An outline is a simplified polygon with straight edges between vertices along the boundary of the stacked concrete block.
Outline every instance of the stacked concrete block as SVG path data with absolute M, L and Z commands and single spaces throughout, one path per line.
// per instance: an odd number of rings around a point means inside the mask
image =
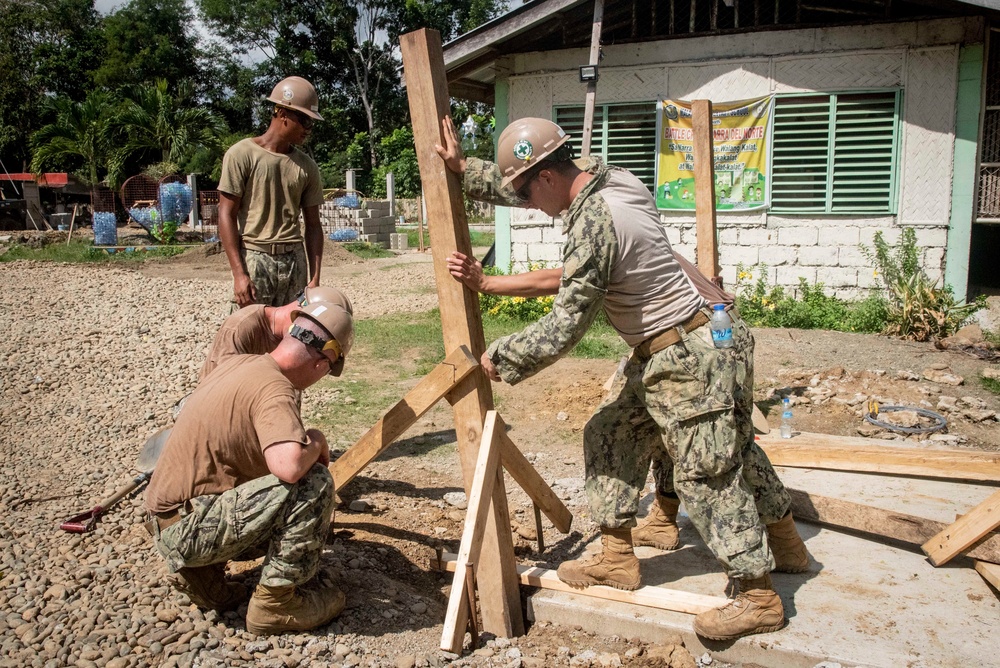
M 400 251 L 408 249 L 408 237 L 406 233 L 394 233 L 390 235 L 390 249 Z
M 390 203 L 385 200 L 364 200 L 360 208 L 355 209 L 338 206 L 332 201 L 324 202 L 320 208 L 320 219 L 325 233 L 329 234 L 335 229 L 344 228 L 356 231 L 359 242 L 378 243 L 388 248 L 390 241 L 390 235 L 396 232 L 396 219 L 390 215 Z

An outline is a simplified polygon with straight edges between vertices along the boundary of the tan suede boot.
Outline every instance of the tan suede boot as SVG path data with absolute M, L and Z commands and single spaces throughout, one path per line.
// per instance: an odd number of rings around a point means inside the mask
M 649 546 L 668 551 L 676 549 L 680 546 L 679 529 L 676 522 L 680 500 L 656 494 L 655 500 L 648 515 L 632 529 L 633 546 Z
M 570 561 L 562 563 L 557 570 L 557 575 L 561 581 L 574 586 L 606 585 L 624 590 L 636 590 L 640 585 L 639 562 L 633 550 L 630 528 L 614 529 L 602 528 L 602 552 L 590 558 Z
M 772 632 L 781 629 L 785 623 L 782 603 L 779 596 L 774 592 L 770 574 L 757 578 L 740 580 L 740 591 L 736 598 L 723 607 L 706 611 L 697 615 L 694 622 L 694 630 L 700 636 L 717 640 L 729 640 L 752 634 Z
M 269 635 L 292 631 L 303 631 L 315 629 L 330 622 L 342 612 L 345 606 L 345 594 L 336 587 L 319 590 L 307 590 L 293 585 L 276 587 L 258 584 L 249 604 L 246 619 L 247 630 L 258 635 Z
M 210 566 L 181 568 L 178 572 L 169 574 L 167 579 L 174 588 L 187 595 L 196 606 L 203 609 L 212 609 L 223 612 L 236 609 L 246 598 L 247 591 L 242 585 L 227 582 L 225 578 L 225 564 L 214 564 Z
M 774 571 L 789 573 L 800 573 L 809 569 L 809 558 L 807 550 L 796 528 L 790 511 L 786 516 L 777 522 L 766 526 L 768 537 L 768 542 L 776 564 Z

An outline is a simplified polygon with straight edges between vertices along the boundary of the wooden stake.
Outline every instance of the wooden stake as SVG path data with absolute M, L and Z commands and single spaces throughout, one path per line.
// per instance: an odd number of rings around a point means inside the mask
M 545 548 L 543 532 L 543 526 L 541 520 L 541 514 L 539 506 L 533 503 L 533 511 L 535 523 L 536 536 L 539 554 L 543 553 Z
M 708 100 L 694 100 L 691 104 L 692 116 L 695 186 L 697 266 L 705 276 L 717 283 L 721 282 L 717 246 L 716 211 L 713 140 L 712 133 L 712 103 Z
M 703 595 L 656 586 L 643 586 L 634 591 L 625 591 L 606 586 L 572 587 L 559 580 L 555 570 L 544 569 L 526 566 L 518 566 L 518 572 L 521 584 L 555 591 L 559 591 L 587 597 L 623 602 L 653 608 L 695 614 L 725 605 L 729 602 L 726 598 Z M 448 572 L 455 572 L 457 567 L 457 558 L 455 554 L 444 553 L 440 562 Z
M 490 500 L 499 472 L 500 450 L 498 442 L 498 430 L 501 434 L 505 426 L 494 410 L 489 410 L 486 416 L 478 459 L 469 496 L 466 518 L 441 639 L 441 649 L 461 655 L 468 616 L 475 614 L 474 606 L 469 610 L 466 571 L 468 565 L 478 561 L 489 514 Z
M 72 236 L 76 215 L 77 215 L 78 203 L 74 203 L 73 210 L 71 217 L 71 221 L 69 227 L 67 239 L 67 246 L 70 245 L 70 241 Z
M 389 447 L 404 432 L 479 365 L 478 360 L 473 357 L 466 346 L 460 346 L 413 388 L 349 449 L 329 466 L 338 492 L 342 489 L 366 466 Z
M 774 433 L 759 438 L 758 442 L 773 465 L 780 466 L 905 475 L 954 480 L 966 480 L 1000 482 L 1000 453 L 949 449 L 930 449 L 899 447 L 895 441 L 876 440 L 857 437 L 844 437 L 802 432 L 784 440 Z
M 468 612 L 468 628 L 470 633 L 471 643 L 471 647 L 474 651 L 479 646 L 479 629 L 478 618 L 476 608 L 476 588 L 474 570 L 474 563 L 467 563 L 465 572 Z
M 788 488 L 792 501 L 791 509 L 794 519 L 879 536 L 918 547 L 947 527 L 945 523 L 924 518 L 847 501 L 807 493 L 803 491 Z M 969 556 L 991 562 L 1000 562 L 1000 537 L 994 534 L 985 538 L 981 543 L 968 552 Z
M 423 201 L 423 197 L 418 195 L 417 200 L 418 222 L 418 236 L 419 252 L 424 253 L 426 250 L 424 238 L 424 220 Z
M 445 348 L 446 354 L 465 344 L 477 359 L 484 353 L 485 345 L 478 295 L 453 278 L 447 270 L 447 257 L 456 250 L 470 257 L 472 253 L 460 177 L 448 170 L 434 149 L 435 145 L 444 145 L 441 122 L 450 116 L 449 99 L 440 36 L 437 31 L 423 29 L 402 35 L 400 42 L 417 157 L 426 204 Z M 524 634 L 515 559 L 503 477 L 498 467 L 492 497 L 492 506 L 483 540 L 481 557 L 477 560 L 484 631 L 506 637 Z M 454 419 L 466 492 L 471 492 L 485 413 L 494 407 L 491 385 L 484 373 L 469 374 L 449 395 L 453 399 Z
M 582 137 L 581 157 L 590 157 L 596 101 L 596 94 L 597 80 L 587 82 L 587 90 L 585 98 L 585 114 Z M 598 66 L 600 58 L 600 44 L 603 18 L 604 4 L 603 0 L 594 0 L 594 8 L 589 63 L 591 65 Z
M 1000 491 L 997 491 L 962 517 L 926 542 L 921 547 L 934 566 L 940 566 L 946 563 L 994 529 L 1000 526 Z

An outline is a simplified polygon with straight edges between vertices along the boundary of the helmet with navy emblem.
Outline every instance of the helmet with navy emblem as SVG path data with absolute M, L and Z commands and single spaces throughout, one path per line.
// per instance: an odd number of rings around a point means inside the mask
M 497 163 L 503 175 L 502 187 L 507 187 L 513 181 L 552 154 L 570 138 L 557 124 L 545 119 L 528 117 L 516 120 L 503 130 L 499 138 L 497 148 Z
M 292 76 L 281 80 L 276 85 L 267 100 L 279 106 L 291 109 L 302 113 L 316 120 L 324 120 L 318 111 L 318 96 L 314 86 L 304 78 L 296 76 Z

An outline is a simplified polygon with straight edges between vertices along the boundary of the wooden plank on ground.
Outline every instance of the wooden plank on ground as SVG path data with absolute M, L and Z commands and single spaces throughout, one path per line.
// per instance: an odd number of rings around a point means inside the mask
M 977 506 L 923 544 L 921 548 L 934 566 L 943 565 L 975 543 L 1000 525 L 1000 491 L 997 491 Z
M 986 581 L 1000 592 L 1000 565 L 977 560 L 975 563 L 975 569 Z
M 460 346 L 441 362 L 396 404 L 386 412 L 384 416 L 350 448 L 329 466 L 338 492 L 344 488 L 359 472 L 384 451 L 404 432 L 456 385 L 477 367 L 479 363 L 466 346 Z
M 468 580 L 466 576 L 468 565 L 477 563 L 489 515 L 490 500 L 499 470 L 500 455 L 499 434 L 503 432 L 505 425 L 494 410 L 489 410 L 486 416 L 476 469 L 473 478 L 459 552 L 456 559 L 457 569 L 454 576 L 441 638 L 441 649 L 461 655 L 469 615 L 476 612 L 469 607 Z
M 952 449 L 935 449 L 900 447 L 895 441 L 879 440 L 803 432 L 797 433 L 790 439 L 782 439 L 775 431 L 757 440 L 774 466 L 781 466 L 904 475 L 955 480 L 967 480 L 1000 482 L 1000 452 L 982 452 Z
M 561 533 L 565 534 L 569 532 L 573 517 L 570 512 L 541 476 L 524 456 L 505 431 L 499 434 L 501 449 L 501 458 L 503 466 L 511 476 L 521 487 Z
M 695 614 L 724 605 L 728 602 L 726 598 L 703 595 L 655 586 L 643 586 L 634 591 L 625 591 L 606 586 L 573 587 L 559 580 L 555 570 L 521 565 L 517 569 L 521 584 L 595 598 L 610 600 L 659 609 Z M 457 556 L 450 553 L 443 553 L 439 568 L 452 572 L 456 571 Z
M 465 344 L 478 360 L 486 348 L 477 293 L 454 279 L 447 270 L 447 257 L 455 250 L 471 256 L 471 246 L 460 177 L 447 169 L 434 147 L 444 144 L 441 122 L 450 116 L 450 101 L 446 82 L 440 36 L 437 31 L 422 29 L 402 35 L 400 43 L 415 145 L 425 202 L 446 354 Z M 483 630 L 498 636 L 515 636 L 524 634 L 524 621 L 521 610 L 518 578 L 502 471 L 497 468 L 490 515 L 478 564 Z M 486 411 L 494 408 L 492 388 L 485 374 L 478 371 L 468 375 L 450 394 L 466 493 L 470 493 Z
M 712 124 L 712 105 L 710 100 L 694 100 L 691 104 L 693 140 L 696 218 L 696 257 L 698 269 L 710 280 L 715 280 L 720 274 L 717 245 L 716 216 L 716 205 Z
M 916 546 L 920 546 L 947 527 L 945 523 L 920 517 L 838 499 L 808 493 L 804 491 L 788 488 L 792 501 L 791 510 L 795 519 L 887 538 Z M 1000 562 L 1000 536 L 992 533 L 967 552 L 969 556 L 990 562 Z

